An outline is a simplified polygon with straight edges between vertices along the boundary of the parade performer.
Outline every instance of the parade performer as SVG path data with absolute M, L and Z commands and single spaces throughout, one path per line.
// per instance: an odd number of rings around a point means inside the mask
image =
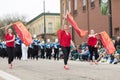
M 40 44 L 39 42 L 39 48 L 41 53 L 40 58 L 44 59 L 45 57 L 45 42 L 43 40 Z
M 59 38 L 61 48 L 64 55 L 64 68 L 65 70 L 69 70 L 68 63 L 69 56 L 70 50 L 70 46 L 72 45 L 74 49 L 76 49 L 71 37 L 71 34 L 69 32 L 69 28 L 65 23 L 65 19 L 66 21 L 67 17 L 68 11 L 66 15 L 63 15 L 63 18 L 62 23 L 63 21 L 61 29 L 58 31 L 58 40 Z
M 51 59 L 52 53 L 53 44 L 50 42 L 50 39 L 47 39 L 47 43 L 45 44 L 46 50 L 46 59 Z
M 15 39 L 15 57 L 17 57 L 17 59 L 21 60 L 22 55 L 21 46 L 22 42 L 18 36 L 18 34 Z
M 58 35 L 60 36 L 58 36 L 60 41 L 60 45 L 63 53 L 64 55 L 64 69 L 67 70 L 69 69 L 68 65 L 67 65 L 69 57 L 70 49 L 71 44 L 75 49 L 75 47 L 71 38 L 71 34 L 69 32 L 69 27 L 68 26 L 64 24 L 62 27 L 62 29 L 60 33 Z
M 88 46 L 90 53 L 90 64 L 94 63 L 93 62 L 93 55 L 95 55 L 95 62 L 94 60 L 95 64 L 98 64 L 97 60 L 99 56 L 98 53 L 97 48 L 98 40 L 96 36 L 98 34 L 95 34 L 94 30 L 90 30 L 90 34 L 88 36 Z
M 12 64 L 14 57 L 14 48 L 15 36 L 12 32 L 12 29 L 10 28 L 9 27 L 13 25 L 12 22 L 11 24 L 5 27 L 5 34 L 6 32 L 5 36 L 5 40 L 7 48 L 8 60 L 9 68 L 12 69 Z
M 33 37 L 34 38 L 33 41 L 33 49 L 34 53 L 33 54 L 33 60 L 35 57 L 37 61 L 39 56 L 38 55 L 39 48 L 38 50 L 38 45 L 40 42 L 37 38 L 35 34 Z
M 59 44 L 58 39 L 55 39 L 54 48 L 54 60 L 57 60 L 55 59 L 59 60 L 59 54 L 60 42 Z
M 21 47 L 22 51 L 22 60 L 27 60 L 28 58 L 28 46 L 26 46 L 23 42 Z

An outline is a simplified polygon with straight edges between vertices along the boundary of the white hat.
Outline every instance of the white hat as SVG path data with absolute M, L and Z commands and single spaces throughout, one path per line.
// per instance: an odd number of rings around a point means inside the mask
M 35 35 L 34 33 L 33 38 L 36 38 L 36 34 Z
M 50 39 L 47 39 L 47 42 L 50 42 Z
M 42 41 L 43 45 L 45 42 L 46 41 Z
M 58 39 L 55 39 L 55 42 L 58 42 Z

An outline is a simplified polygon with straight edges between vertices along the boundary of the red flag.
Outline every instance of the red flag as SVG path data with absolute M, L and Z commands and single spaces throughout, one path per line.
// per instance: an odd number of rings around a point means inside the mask
M 32 42 L 32 37 L 28 30 L 27 29 L 23 24 L 23 23 L 19 21 L 13 24 L 13 25 L 15 29 L 15 30 L 19 37 L 26 46 L 29 46 Z
M 79 28 L 73 18 L 70 14 L 67 14 L 67 19 L 68 21 L 73 27 L 79 36 L 82 37 L 86 36 L 88 31 L 80 29 Z
M 108 55 L 109 54 L 112 54 L 116 51 L 114 45 L 112 41 L 108 35 L 105 31 L 102 32 L 98 35 L 100 35 L 100 39 L 103 45 L 107 50 Z

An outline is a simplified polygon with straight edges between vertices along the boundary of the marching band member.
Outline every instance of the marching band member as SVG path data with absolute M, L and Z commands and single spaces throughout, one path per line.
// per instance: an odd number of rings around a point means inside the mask
M 54 49 L 54 60 L 57 60 L 55 59 L 59 60 L 59 51 L 60 45 L 57 38 L 56 40 L 55 38 Z
M 28 58 L 28 46 L 26 46 L 23 42 L 22 44 L 22 48 L 21 46 L 22 50 L 22 60 L 27 60 Z
M 43 40 L 40 44 L 39 42 L 40 53 L 41 52 L 40 58 L 44 59 L 45 57 L 45 42 Z
M 46 53 L 46 59 L 51 59 L 52 53 L 53 44 L 50 42 L 50 39 L 48 39 L 46 45 L 45 43 Z

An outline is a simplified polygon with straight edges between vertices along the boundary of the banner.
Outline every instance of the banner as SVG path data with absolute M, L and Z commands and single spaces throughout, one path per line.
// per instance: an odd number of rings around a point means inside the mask
M 100 2 L 101 7 L 101 11 L 102 15 L 108 15 L 109 11 L 109 0 L 101 0 L 101 4 Z
M 106 49 L 108 54 L 112 54 L 116 51 L 114 45 L 112 41 L 108 35 L 104 30 L 102 33 L 101 31 L 100 35 L 99 33 L 100 39 L 103 45 Z
M 14 22 L 13 26 L 15 30 L 19 37 L 26 46 L 29 46 L 32 42 L 32 37 L 28 30 L 27 29 L 23 24 L 23 23 L 19 21 L 15 23 Z
M 70 14 L 67 14 L 67 19 L 68 21 L 72 26 L 80 37 L 82 37 L 86 36 L 88 31 L 80 29 L 79 28 L 73 18 Z

